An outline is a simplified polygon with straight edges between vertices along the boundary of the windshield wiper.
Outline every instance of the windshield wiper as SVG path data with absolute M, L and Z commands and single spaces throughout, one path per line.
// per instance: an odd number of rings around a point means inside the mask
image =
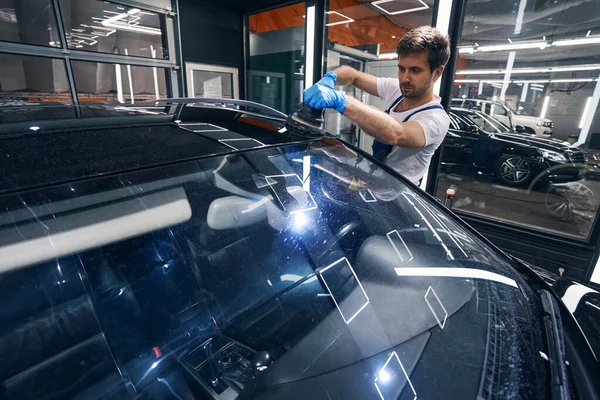
M 268 106 L 258 103 L 250 101 L 233 99 L 213 98 L 174 98 L 172 99 L 161 99 L 148 101 L 147 103 L 161 104 L 165 104 L 173 103 L 174 105 L 181 104 L 183 105 L 198 104 L 210 105 L 234 110 L 238 111 L 251 110 L 253 109 L 259 111 L 264 114 L 281 118 L 286 119 L 287 115 L 280 111 Z
M 546 290 L 539 291 L 545 313 L 543 319 L 548 347 L 548 360 L 550 368 L 550 372 L 551 386 L 550 391 L 552 399 L 571 399 L 568 383 L 567 370 L 567 362 L 565 356 L 565 349 L 563 333 L 563 327 L 559 308 L 555 298 Z

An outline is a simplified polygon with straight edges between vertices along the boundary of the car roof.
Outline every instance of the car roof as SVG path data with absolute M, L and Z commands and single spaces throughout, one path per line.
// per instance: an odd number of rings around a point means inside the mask
M 305 141 L 309 140 L 287 132 L 279 132 L 285 125 L 284 114 L 264 109 L 259 105 L 229 107 L 223 104 L 182 101 L 161 102 L 133 107 L 99 105 L 95 106 L 41 105 L 34 107 L 1 107 L 0 113 L 0 169 L 2 176 L 0 180 L 0 194 L 72 182 L 99 176 L 119 173 L 189 160 Z

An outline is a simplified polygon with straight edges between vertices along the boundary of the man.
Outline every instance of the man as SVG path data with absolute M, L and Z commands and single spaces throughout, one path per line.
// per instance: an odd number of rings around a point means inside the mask
M 397 47 L 398 59 L 398 78 L 380 78 L 343 66 L 327 73 L 321 80 L 304 92 L 304 102 L 315 109 L 333 108 L 354 122 L 364 131 L 375 138 L 373 146 L 374 156 L 382 161 L 414 183 L 418 184 L 426 172 L 433 154 L 442 142 L 449 127 L 450 121 L 448 115 L 440 104 L 440 97 L 433 95 L 433 85 L 441 76 L 450 55 L 449 40 L 432 27 L 422 26 L 406 33 L 400 40 Z M 342 85 L 350 84 L 384 100 L 385 112 L 376 109 L 366 105 L 351 97 L 346 97 L 344 92 L 334 90 L 335 84 Z

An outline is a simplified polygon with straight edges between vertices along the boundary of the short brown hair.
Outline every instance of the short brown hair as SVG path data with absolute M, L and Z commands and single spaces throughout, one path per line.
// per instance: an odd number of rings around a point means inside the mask
M 413 53 L 417 53 L 427 51 L 431 72 L 444 65 L 448 62 L 450 55 L 450 41 L 448 37 L 442 34 L 434 28 L 430 26 L 420 26 L 409 31 L 401 38 L 397 46 L 397 53 L 399 57 Z

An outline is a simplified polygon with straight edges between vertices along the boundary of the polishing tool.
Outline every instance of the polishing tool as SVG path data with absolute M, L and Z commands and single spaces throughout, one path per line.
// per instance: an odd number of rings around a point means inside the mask
M 323 110 L 318 110 L 307 105 L 308 104 L 303 104 L 300 110 L 287 117 L 286 124 L 287 131 L 303 136 L 312 138 L 317 137 L 325 136 L 324 127 Z

